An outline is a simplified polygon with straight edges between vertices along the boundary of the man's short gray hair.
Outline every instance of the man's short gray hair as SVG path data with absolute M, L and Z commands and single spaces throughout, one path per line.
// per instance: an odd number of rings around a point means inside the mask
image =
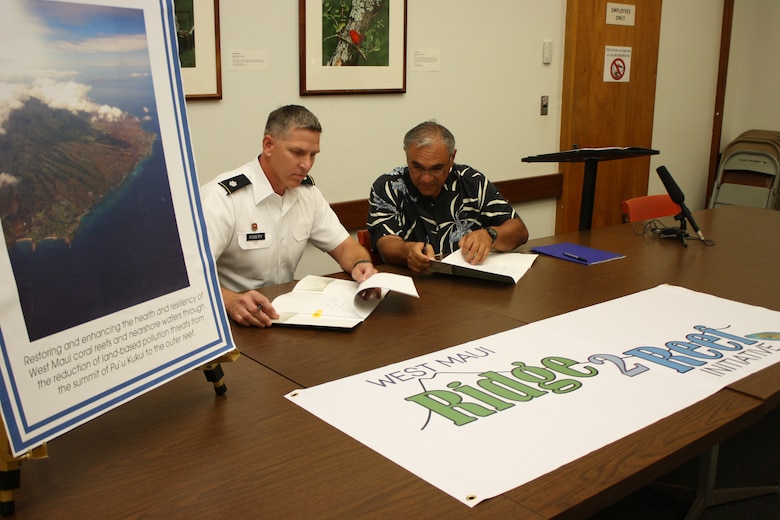
M 303 106 L 297 105 L 287 105 L 276 109 L 269 114 L 265 129 L 265 135 L 283 139 L 289 136 L 290 132 L 296 129 L 306 129 L 322 133 L 322 129 L 319 121 L 315 115 Z
M 404 139 L 404 147 L 407 151 L 412 144 L 421 147 L 430 145 L 440 139 L 446 147 L 450 155 L 455 151 L 455 139 L 452 133 L 445 127 L 439 124 L 434 120 L 430 120 L 419 124 L 406 133 Z

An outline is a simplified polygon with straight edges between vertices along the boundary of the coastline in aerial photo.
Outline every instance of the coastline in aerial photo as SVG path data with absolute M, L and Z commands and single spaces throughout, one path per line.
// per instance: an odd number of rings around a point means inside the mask
M 3 19 L 0 23 L 0 56 L 0 221 L 30 341 L 56 333 L 182 288 L 189 285 L 160 138 L 143 10 L 68 3 L 12 0 L 4 3 Z

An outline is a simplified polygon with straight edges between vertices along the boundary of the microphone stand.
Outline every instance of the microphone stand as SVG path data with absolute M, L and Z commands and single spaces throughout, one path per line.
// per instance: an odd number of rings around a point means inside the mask
M 680 240 L 685 248 L 688 246 L 686 239 L 688 237 L 685 212 L 683 210 L 673 218 L 681 223 L 678 228 L 665 228 L 661 230 L 659 234 L 661 238 L 676 238 Z

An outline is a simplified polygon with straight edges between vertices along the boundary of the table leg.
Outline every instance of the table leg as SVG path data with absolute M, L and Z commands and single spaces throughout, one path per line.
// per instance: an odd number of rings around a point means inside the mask
M 693 501 L 686 515 L 684 520 L 694 520 L 700 518 L 706 508 L 722 504 L 746 499 L 767 494 L 780 493 L 780 486 L 763 486 L 715 489 L 719 449 L 719 445 L 716 445 L 700 456 L 698 480 Z M 692 489 L 670 484 L 655 482 L 652 487 L 658 490 L 679 497 L 686 495 L 690 497 L 693 491 Z

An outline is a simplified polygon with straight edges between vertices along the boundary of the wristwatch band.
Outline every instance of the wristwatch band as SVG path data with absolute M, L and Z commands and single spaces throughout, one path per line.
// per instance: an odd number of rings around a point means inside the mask
M 490 236 L 491 238 L 491 245 L 494 244 L 497 239 L 498 234 L 496 230 L 492 227 L 487 227 L 486 230 Z

